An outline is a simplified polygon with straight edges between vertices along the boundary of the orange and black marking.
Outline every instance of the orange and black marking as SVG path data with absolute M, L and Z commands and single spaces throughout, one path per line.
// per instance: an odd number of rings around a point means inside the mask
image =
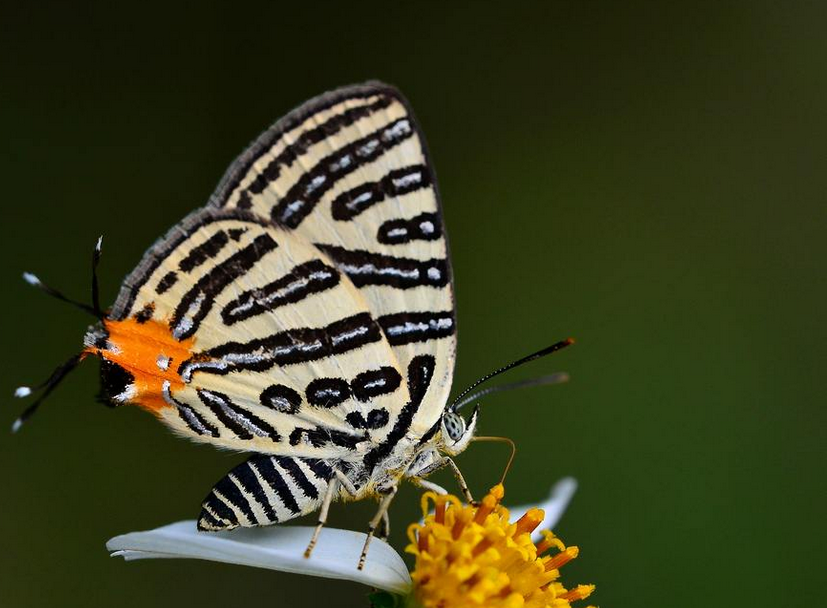
M 185 384 L 178 372 L 178 364 L 192 357 L 195 338 L 188 338 L 181 340 L 174 338 L 167 324 L 153 320 L 144 320 L 128 318 L 120 321 L 105 319 L 89 333 L 84 355 L 94 355 L 101 358 L 101 380 L 103 393 L 114 406 L 129 403 L 135 404 L 156 415 L 160 415 L 163 409 L 175 405 L 166 399 L 170 393 L 183 388 Z

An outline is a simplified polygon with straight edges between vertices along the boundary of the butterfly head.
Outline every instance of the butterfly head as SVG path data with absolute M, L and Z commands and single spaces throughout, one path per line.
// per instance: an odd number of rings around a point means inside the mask
M 478 405 L 474 410 L 467 422 L 462 416 L 450 408 L 446 410 L 442 417 L 441 423 L 442 447 L 442 451 L 451 456 L 459 454 L 466 449 L 473 438 L 476 431 L 479 409 Z

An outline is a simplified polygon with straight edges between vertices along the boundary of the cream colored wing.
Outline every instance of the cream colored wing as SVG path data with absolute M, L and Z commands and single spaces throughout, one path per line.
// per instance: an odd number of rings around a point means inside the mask
M 105 358 L 119 362 L 136 380 L 127 399 L 140 405 L 151 404 L 153 396 L 164 399 L 153 411 L 180 435 L 226 448 L 274 454 L 320 458 L 354 458 L 385 443 L 410 397 L 403 370 L 379 320 L 373 316 L 362 291 L 320 250 L 298 233 L 265 222 L 245 212 L 204 209 L 185 219 L 147 253 L 138 268 L 127 278 L 107 323 L 112 344 Z M 126 329 L 142 338 L 140 349 L 155 348 L 145 368 L 157 363 L 159 369 L 140 369 L 139 357 L 121 352 L 136 340 L 115 340 Z M 152 373 L 164 381 L 152 385 Z
M 432 356 L 435 361 L 431 383 L 420 407 L 399 424 L 394 437 L 422 437 L 436 426 L 448 397 L 455 360 L 456 335 L 451 268 L 435 178 L 421 133 L 405 99 L 393 88 L 378 82 L 334 90 L 300 106 L 259 137 L 230 167 L 210 201 L 212 208 L 249 211 L 316 245 L 349 278 L 363 296 L 373 317 L 378 321 L 398 361 L 399 369 L 407 370 L 412 361 Z

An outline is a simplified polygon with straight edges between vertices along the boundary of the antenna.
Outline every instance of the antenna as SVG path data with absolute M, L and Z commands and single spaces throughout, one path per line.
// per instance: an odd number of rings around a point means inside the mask
M 103 319 L 105 315 L 101 309 L 99 295 L 99 285 L 97 273 L 98 265 L 100 261 L 103 235 L 101 235 L 96 242 L 92 256 L 92 283 L 91 287 L 92 291 L 92 307 L 94 312 L 99 319 Z
M 34 387 L 22 386 L 17 388 L 13 395 L 18 398 L 24 398 L 30 395 L 35 391 L 42 390 L 42 392 L 32 404 L 28 406 L 12 425 L 12 432 L 17 432 L 21 427 L 36 411 L 40 405 L 45 399 L 60 383 L 80 362 L 84 357 L 84 353 L 75 355 L 56 368 L 46 381 Z
M 564 348 L 574 343 L 574 338 L 567 338 L 567 339 L 557 342 L 547 347 L 508 364 L 485 375 L 473 383 L 458 395 L 449 407 L 450 410 L 454 411 L 460 406 L 456 405 L 461 402 L 466 396 L 470 392 L 478 386 L 494 377 L 521 365 L 546 356 Z
M 98 238 L 94 248 L 92 258 L 92 306 L 67 297 L 63 293 L 40 280 L 35 274 L 28 272 L 23 272 L 23 279 L 29 284 L 39 289 L 52 297 L 72 305 L 95 317 L 101 321 L 105 316 L 100 306 L 99 299 L 99 291 L 97 273 L 97 269 L 101 254 L 102 236 Z
M 497 386 L 486 388 L 473 393 L 465 398 L 454 406 L 454 411 L 458 411 L 467 404 L 491 394 L 536 386 L 566 383 L 570 378 L 569 374 L 565 372 L 557 372 L 557 373 Z
M 37 410 L 41 404 L 48 396 L 61 382 L 86 356 L 85 351 L 75 355 L 56 368 L 45 382 L 33 387 L 21 386 L 14 390 L 14 396 L 18 398 L 25 398 L 37 391 L 41 392 L 15 421 L 12 426 L 12 432 L 17 432 L 22 426 Z M 34 274 L 27 272 L 23 273 L 23 277 L 26 282 L 58 300 L 68 303 L 94 316 L 100 320 L 104 320 L 106 316 L 100 305 L 99 286 L 97 271 L 101 255 L 102 235 L 97 240 L 93 249 L 91 264 L 92 277 L 91 288 L 91 305 L 86 304 L 69 298 L 56 289 L 44 283 Z

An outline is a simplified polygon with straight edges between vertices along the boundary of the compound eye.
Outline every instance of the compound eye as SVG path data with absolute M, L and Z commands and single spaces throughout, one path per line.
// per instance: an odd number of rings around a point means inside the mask
M 463 435 L 465 431 L 465 421 L 459 416 L 452 413 L 446 413 L 443 417 L 443 424 L 446 432 L 449 438 L 452 442 L 458 441 Z

